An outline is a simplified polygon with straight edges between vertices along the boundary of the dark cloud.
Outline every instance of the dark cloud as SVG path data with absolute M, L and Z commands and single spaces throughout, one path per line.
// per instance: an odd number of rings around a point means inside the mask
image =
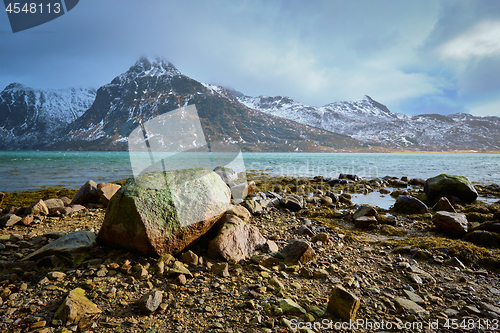
M 226 1 L 88 0 L 82 1 L 69 13 L 44 25 L 12 35 L 6 20 L 0 20 L 0 87 L 15 81 L 34 87 L 100 86 L 109 82 L 117 75 L 125 71 L 142 55 L 160 56 L 170 61 L 184 73 L 200 81 L 233 87 L 249 95 L 287 95 L 300 102 L 318 106 L 335 101 L 354 99 L 367 94 L 387 105 L 394 111 L 413 113 L 417 109 L 432 111 L 438 109 L 469 110 L 468 104 L 481 105 L 476 96 L 485 96 L 491 105 L 490 92 L 497 92 L 498 85 L 489 73 L 497 73 L 498 64 L 496 56 L 450 60 L 443 56 L 443 48 L 485 20 L 495 20 L 500 12 L 500 1 L 401 1 L 397 0 L 361 1 Z M 454 97 L 445 92 L 455 88 L 460 94 Z

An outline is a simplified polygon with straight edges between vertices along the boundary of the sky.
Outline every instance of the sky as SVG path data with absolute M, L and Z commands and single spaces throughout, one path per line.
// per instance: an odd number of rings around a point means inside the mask
M 390 111 L 411 114 L 435 113 L 444 114 L 463 112 L 481 116 L 492 115 L 500 116 L 500 0 L 328 0 L 324 1 L 264 0 L 239 1 L 235 0 L 185 1 L 154 0 L 82 0 L 71 11 L 52 21 L 28 30 L 12 33 L 6 12 L 0 14 L 0 89 L 15 81 L 34 88 L 100 87 L 128 69 L 142 56 L 161 57 L 171 62 L 184 74 L 196 80 L 238 90 L 249 96 L 268 95 L 287 96 L 306 105 L 321 106 L 333 102 L 359 99 L 366 95 L 389 107 Z

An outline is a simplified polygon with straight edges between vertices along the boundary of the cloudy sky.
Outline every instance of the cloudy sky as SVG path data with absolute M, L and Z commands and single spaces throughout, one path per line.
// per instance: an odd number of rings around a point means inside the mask
M 318 106 L 337 101 L 358 99 L 367 95 L 386 105 L 393 111 L 411 114 L 468 112 L 477 115 L 500 115 L 500 1 L 496 0 L 387 0 L 329 1 L 257 0 L 245 1 L 83 0 L 71 11 L 57 19 L 29 30 L 13 34 L 6 13 L 0 14 L 0 89 L 15 81 L 36 88 L 99 87 L 126 70 L 142 56 L 160 56 L 171 62 L 183 73 L 199 81 L 230 87 L 249 95 L 285 95 L 305 104 Z

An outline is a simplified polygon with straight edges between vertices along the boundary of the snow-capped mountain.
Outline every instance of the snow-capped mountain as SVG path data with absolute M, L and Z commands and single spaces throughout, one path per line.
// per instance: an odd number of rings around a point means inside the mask
M 337 102 L 318 107 L 304 105 L 287 97 L 249 96 L 214 85 L 201 83 L 184 75 L 167 61 L 155 58 L 141 58 L 130 69 L 96 91 L 87 89 L 42 90 L 29 88 L 17 83 L 7 86 L 0 94 L 0 149 L 58 149 L 81 150 L 126 150 L 128 137 L 136 127 L 171 111 L 194 104 L 207 142 L 226 144 L 238 144 L 243 151 L 327 151 L 374 146 L 390 148 L 402 148 L 436 150 L 473 149 L 500 150 L 500 117 L 478 117 L 467 114 L 442 115 L 428 114 L 413 116 L 391 112 L 387 107 L 368 96 L 352 102 Z M 180 134 L 187 129 L 180 126 L 174 129 Z
M 182 74 L 170 63 L 161 59 L 141 58 L 126 72 L 116 77 L 109 83 L 98 89 L 94 103 L 83 115 L 67 127 L 64 140 L 53 146 L 59 149 L 104 149 L 121 150 L 127 148 L 127 138 L 135 128 L 160 115 L 184 106 L 195 105 L 207 141 L 221 143 L 237 143 L 243 150 L 284 151 L 315 151 L 330 150 L 334 148 L 357 147 L 359 142 L 349 137 L 314 128 L 286 119 L 276 117 L 247 107 L 238 101 L 231 92 L 222 87 L 201 83 Z
M 18 83 L 14 83 L 7 86 L 0 94 L 0 149 L 19 148 L 35 148 L 59 138 L 62 131 L 71 123 L 83 114 L 91 105 L 95 98 L 95 91 L 90 89 L 33 89 Z
M 304 105 L 289 98 L 280 96 L 272 97 L 266 96 L 250 97 L 238 92 L 232 92 L 246 106 L 266 113 L 296 121 L 300 123 L 351 136 L 365 143 L 392 148 L 413 148 L 434 150 L 465 149 L 500 149 L 500 117 L 479 117 L 468 114 L 456 114 L 448 115 L 426 114 L 413 116 L 391 112 L 387 107 L 367 96 L 359 100 L 348 102 L 337 102 L 318 107 Z

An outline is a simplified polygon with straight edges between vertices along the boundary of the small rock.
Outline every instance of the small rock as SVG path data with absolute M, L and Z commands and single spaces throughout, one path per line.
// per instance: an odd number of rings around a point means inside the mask
M 267 240 L 265 244 L 263 245 L 262 250 L 262 251 L 270 253 L 274 253 L 279 251 L 279 247 L 278 246 L 275 242 L 271 240 Z
M 91 203 L 98 203 L 100 199 L 97 189 L 97 184 L 93 180 L 89 180 L 82 186 L 76 194 L 72 201 L 70 205 L 81 205 L 85 206 Z
M 306 267 L 302 267 L 299 271 L 299 273 L 302 277 L 307 278 L 309 279 L 314 277 L 314 274 L 312 270 Z
M 185 267 L 183 263 L 179 262 L 174 262 L 173 267 L 169 269 L 167 274 L 171 276 L 172 275 L 178 275 L 183 274 L 186 276 L 193 277 L 193 275 L 189 270 L 189 269 Z
M 231 263 L 236 263 L 252 256 L 256 248 L 262 247 L 266 243 L 266 239 L 261 235 L 257 227 L 246 223 L 234 215 L 225 214 L 222 218 L 224 224 L 218 235 L 209 243 L 208 250 L 209 255 L 215 258 L 221 258 Z
M 277 277 L 273 277 L 273 278 L 269 280 L 269 284 L 276 288 L 276 289 L 285 291 L 285 288 L 283 284 Z
M 97 185 L 97 193 L 103 205 L 106 207 L 113 196 L 121 187 L 120 185 L 109 183 L 100 183 L 98 184 Z
M 213 264 L 213 265 L 211 268 L 212 273 L 216 274 L 217 275 L 225 277 L 230 277 L 228 269 L 229 267 L 228 263 L 215 263 L 217 264 Z
M 315 234 L 311 229 L 304 225 L 298 228 L 296 232 L 299 234 L 301 234 L 306 235 L 311 237 L 315 235 Z
M 70 206 L 72 200 L 67 197 L 60 197 L 62 198 L 58 198 L 62 201 L 63 201 L 63 202 L 65 206 Z
M 249 196 L 255 193 L 256 187 L 256 186 L 255 182 L 251 181 L 246 183 L 235 185 L 230 187 L 231 195 L 231 196 L 235 201 L 237 203 Z
M 49 215 L 49 211 L 43 200 L 39 199 L 41 200 L 39 200 L 31 205 L 28 209 L 28 214 L 35 215 L 40 215 L 44 216 Z
M 411 313 L 412 314 L 424 314 L 428 312 L 426 310 L 416 303 L 410 300 L 398 297 L 393 300 L 393 301 L 396 305 L 398 309 L 404 309 Z
M 50 214 L 54 214 L 64 208 L 65 206 L 63 201 L 59 199 L 47 199 L 49 200 L 44 200 L 44 203 L 48 209 L 49 213 Z
M 37 260 L 50 255 L 55 255 L 64 260 L 75 262 L 84 257 L 84 252 L 90 249 L 95 242 L 96 237 L 94 233 L 89 231 L 77 231 L 61 237 L 23 258 L 22 261 Z
M 483 230 L 500 234 L 500 223 L 485 223 L 483 224 L 482 224 L 475 229 L 479 230 Z
M 249 222 L 252 216 L 252 214 L 244 207 L 240 205 L 231 205 L 227 211 L 226 210 L 226 214 L 229 214 L 234 215 L 238 217 L 242 220 L 246 222 Z
M 441 197 L 432 208 L 433 208 L 434 211 L 445 211 L 449 212 L 456 213 L 456 210 L 446 197 Z
M 358 181 L 359 179 L 360 178 L 356 175 L 352 174 L 340 174 L 338 178 L 339 179 L 346 179 L 354 181 Z
M 468 222 L 465 215 L 463 214 L 440 211 L 433 216 L 432 222 L 443 232 L 452 236 L 456 236 L 460 237 L 466 234 L 468 229 Z
M 405 293 L 409 300 L 410 300 L 418 304 L 425 304 L 425 301 L 418 295 L 411 291 L 407 290 L 403 290 L 404 294 Z
M 355 226 L 358 228 L 367 228 L 378 224 L 378 221 L 376 217 L 374 216 L 360 216 L 362 217 L 358 217 L 355 221 Z
M 22 218 L 14 214 L 8 214 L 1 217 L 0 218 L 0 227 L 9 227 L 14 225 L 20 221 L 22 220 Z
M 258 215 L 262 214 L 263 210 L 263 208 L 259 201 L 255 200 L 245 200 L 243 203 L 244 207 L 253 215 Z
M 356 313 L 359 308 L 360 304 L 360 299 L 355 295 L 349 292 L 340 286 L 335 286 L 332 291 L 328 304 L 327 309 L 331 314 L 346 321 L 355 319 Z
M 230 184 L 235 182 L 238 180 L 238 176 L 237 172 L 232 169 L 232 168 L 220 166 L 217 166 L 213 171 L 220 176 L 223 181 L 227 184 Z
M 63 280 L 66 276 L 66 274 L 62 272 L 59 272 L 55 271 L 53 272 L 49 272 L 47 275 L 47 277 L 51 280 L 59 280 L 57 281 Z
M 72 211 L 72 212 L 76 212 L 81 211 L 86 209 L 86 207 L 82 205 L 76 204 L 72 205 L 70 207 Z
M 397 199 L 392 210 L 399 213 L 406 214 L 424 214 L 428 211 L 428 207 L 423 202 L 416 198 L 411 196 L 405 195 L 400 195 Z
M 34 216 L 32 215 L 27 215 L 22 218 L 21 223 L 26 226 L 29 226 L 34 220 Z
M 297 212 L 304 208 L 305 208 L 305 203 L 302 197 L 298 195 L 293 194 L 289 194 L 282 198 L 281 202 L 280 200 L 280 205 L 288 209 L 293 212 Z
M 364 216 L 378 216 L 378 213 L 374 207 L 370 205 L 362 205 L 357 208 L 352 217 L 354 221 L 355 220 Z
M 193 252 L 190 250 L 182 254 L 182 262 L 186 264 L 198 265 L 198 255 L 197 255 Z
M 289 298 L 285 298 L 287 299 L 280 299 L 279 302 L 279 307 L 285 312 L 301 314 L 303 314 L 307 313 L 305 309 Z
M 286 261 L 294 264 L 300 262 L 304 264 L 314 259 L 316 254 L 314 250 L 308 242 L 300 240 L 293 240 L 285 246 L 281 252 L 284 256 Z
M 319 241 L 320 242 L 324 244 L 327 244 L 330 238 L 330 236 L 326 233 L 320 233 L 312 237 L 311 241 L 314 243 Z
M 324 194 L 332 199 L 332 203 L 334 203 L 334 204 L 338 202 L 339 202 L 339 195 L 331 191 L 327 191 L 327 192 L 328 193 Z
M 63 320 L 64 324 L 79 324 L 79 327 L 84 327 L 90 324 L 94 318 L 102 312 L 95 304 L 85 297 L 85 292 L 82 288 L 77 288 L 72 290 L 55 313 L 54 318 Z
M 464 264 L 456 257 L 453 257 L 448 260 L 447 259 L 444 263 L 451 266 L 457 267 L 461 269 L 465 269 L 466 268 Z
M 163 296 L 161 292 L 157 290 L 149 293 L 145 295 L 140 299 L 138 304 L 140 312 L 145 315 L 149 315 L 158 309 L 159 306 L 163 298 Z
M 333 203 L 333 199 L 330 197 L 325 195 L 321 195 L 320 198 L 321 202 L 323 205 L 327 205 L 327 206 L 332 204 Z
M 409 273 L 409 275 L 408 275 L 410 279 L 410 280 L 418 285 L 422 285 L 423 283 L 422 277 L 421 279 L 420 276 L 414 273 Z
M 174 280 L 174 283 L 178 285 L 185 285 L 187 282 L 186 276 L 183 274 L 178 275 Z

